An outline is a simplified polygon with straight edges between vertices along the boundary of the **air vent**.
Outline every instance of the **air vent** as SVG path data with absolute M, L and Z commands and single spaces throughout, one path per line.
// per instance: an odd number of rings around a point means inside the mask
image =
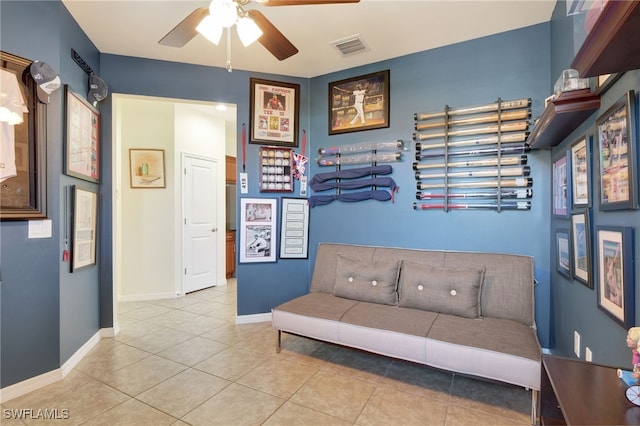
M 368 50 L 368 48 L 364 42 L 360 39 L 359 35 L 354 35 L 332 42 L 335 47 L 341 54 L 345 56 L 354 54 Z

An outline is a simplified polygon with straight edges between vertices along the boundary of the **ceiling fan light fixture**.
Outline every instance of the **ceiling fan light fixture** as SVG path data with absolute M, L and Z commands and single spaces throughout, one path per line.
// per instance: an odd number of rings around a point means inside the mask
M 244 17 L 239 18 L 236 24 L 237 26 L 237 32 L 240 39 L 244 46 L 246 47 L 250 45 L 257 40 L 263 35 L 263 32 L 258 26 L 254 20 L 247 16 L 242 16 Z
M 198 32 L 210 41 L 216 45 L 218 45 L 220 41 L 222 35 L 223 27 L 212 18 L 211 15 L 208 15 L 200 22 L 196 28 Z
M 224 28 L 228 28 L 235 24 L 238 18 L 237 5 L 235 1 L 231 0 L 212 0 L 209 7 L 210 15 L 218 24 Z

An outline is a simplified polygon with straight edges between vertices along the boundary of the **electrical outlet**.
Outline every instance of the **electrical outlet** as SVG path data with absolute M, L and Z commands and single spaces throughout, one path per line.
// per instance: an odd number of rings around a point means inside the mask
M 589 362 L 592 362 L 592 352 L 589 347 L 586 347 L 585 350 L 585 360 Z
M 576 331 L 574 331 L 574 352 L 576 356 L 576 357 L 580 358 L 580 334 Z

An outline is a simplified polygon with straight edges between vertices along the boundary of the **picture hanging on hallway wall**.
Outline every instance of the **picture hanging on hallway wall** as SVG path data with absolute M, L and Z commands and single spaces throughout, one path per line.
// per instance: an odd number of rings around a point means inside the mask
M 255 144 L 280 145 L 291 147 L 298 147 L 298 132 L 300 85 L 296 84 L 271 81 L 254 78 L 250 78 L 250 143 Z
M 626 329 L 634 325 L 634 302 L 633 231 L 631 227 L 597 226 L 596 248 L 598 271 L 598 307 Z
M 97 193 L 79 188 L 74 185 L 72 191 L 73 196 L 72 221 L 72 252 L 71 273 L 83 268 L 89 267 L 96 264 L 96 241 L 97 219 Z
M 590 154 L 588 147 L 586 136 L 583 136 L 571 145 L 571 182 L 572 204 L 573 208 L 590 206 L 590 199 L 589 195 L 590 183 L 590 172 L 591 168 L 589 164 Z
M 291 258 L 304 259 L 308 258 L 308 243 L 309 221 L 309 201 L 305 198 L 282 198 L 281 202 L 282 204 L 281 212 L 282 216 L 281 225 L 280 252 L 280 258 Z
M 573 254 L 573 276 L 588 287 L 593 288 L 591 276 L 591 241 L 590 218 L 590 213 L 589 209 L 584 209 L 583 211 L 575 212 L 571 214 L 571 233 L 572 245 L 571 250 Z
M 569 238 L 569 234 L 568 230 L 562 230 L 556 231 L 556 254 L 557 258 L 556 263 L 558 273 L 559 272 L 567 278 L 571 279 L 572 275 L 571 266 L 571 247 Z
M 272 262 L 276 262 L 276 245 L 277 231 L 276 227 L 277 209 L 276 199 L 258 198 L 242 198 L 241 203 L 240 251 L 239 263 Z
M 73 91 L 69 86 L 65 84 L 65 109 L 66 113 L 65 134 L 64 174 L 99 184 L 100 178 L 100 151 L 101 147 L 100 134 L 100 113 L 83 96 Z
M 382 71 L 329 83 L 329 135 L 389 127 L 389 117 L 390 113 L 389 104 L 389 70 Z
M 165 165 L 164 150 L 160 149 L 133 149 L 129 149 L 130 171 L 130 184 L 131 188 L 166 188 L 165 171 Z
M 568 211 L 567 205 L 568 201 L 568 174 L 569 172 L 566 152 L 561 157 L 553 162 L 553 215 L 564 217 L 567 217 Z

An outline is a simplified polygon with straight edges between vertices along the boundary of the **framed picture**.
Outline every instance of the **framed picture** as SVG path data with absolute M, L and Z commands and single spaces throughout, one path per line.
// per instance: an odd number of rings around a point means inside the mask
M 19 220 L 42 219 L 47 217 L 47 134 L 46 127 L 47 105 L 38 101 L 35 82 L 29 73 L 32 61 L 0 50 L 0 73 L 2 73 L 2 91 L 15 95 L 17 110 L 7 111 L 15 114 L 10 121 L 3 122 L 2 157 L 0 157 L 0 177 L 2 181 L 0 188 L 0 220 Z M 5 151 L 4 145 L 10 148 Z
M 290 148 L 274 147 L 261 147 L 259 151 L 260 165 L 260 175 L 259 184 L 260 192 L 286 192 L 290 193 L 294 191 L 293 158 L 293 150 Z
M 281 226 L 280 251 L 280 258 L 291 258 L 304 259 L 308 258 L 308 243 L 309 221 L 309 201 L 305 198 L 282 198 L 282 202 L 281 215 L 282 219 Z
M 569 237 L 569 230 L 558 230 L 556 233 L 556 265 L 557 271 L 566 277 L 570 279 L 572 278 L 571 261 L 571 247 Z
M 598 307 L 605 312 L 622 326 L 626 328 L 633 326 L 635 314 L 634 309 L 634 279 L 633 228 L 627 227 L 597 226 L 596 248 L 598 271 Z
M 164 150 L 160 149 L 138 149 L 130 148 L 129 153 L 130 177 L 130 184 L 131 188 L 166 188 Z
M 637 172 L 636 163 L 634 91 L 629 91 L 596 120 L 598 156 L 598 171 L 600 195 L 600 210 L 636 209 L 638 205 L 637 196 Z
M 276 262 L 276 249 L 275 240 L 277 235 L 276 226 L 277 208 L 276 199 L 250 198 L 242 198 L 241 203 L 240 251 L 239 262 L 243 263 L 260 262 Z
M 602 95 L 608 88 L 612 86 L 614 82 L 620 78 L 624 72 L 619 73 L 607 74 L 594 77 L 596 89 L 594 93 Z
M 72 208 L 72 242 L 71 249 L 72 255 L 71 268 L 71 272 L 94 265 L 96 261 L 97 214 L 97 193 L 81 189 L 74 185 L 72 188 L 73 199 Z
M 552 211 L 553 215 L 566 217 L 568 213 L 568 166 L 567 155 L 566 153 L 561 157 L 554 161 L 552 169 L 553 173 L 553 195 L 553 206 Z
M 389 117 L 390 113 L 389 104 L 389 70 L 382 71 L 361 76 L 329 83 L 329 135 L 389 127 Z
M 254 78 L 250 78 L 250 143 L 258 144 L 279 145 L 294 147 L 298 147 L 299 108 L 300 85 L 296 84 L 271 81 Z
M 570 154 L 571 162 L 571 183 L 572 203 L 573 209 L 580 207 L 586 207 L 590 206 L 590 198 L 589 194 L 590 184 L 590 169 L 589 165 L 590 153 L 588 148 L 587 137 L 583 136 L 571 145 Z
M 100 155 L 100 112 L 95 108 L 82 96 L 72 90 L 69 85 L 65 85 L 65 111 L 66 115 L 65 126 L 65 140 L 64 173 L 71 176 L 95 183 L 100 182 L 100 171 L 99 167 Z
M 572 244 L 571 251 L 573 255 L 573 276 L 588 287 L 593 288 L 591 277 L 591 249 L 590 214 L 589 209 L 585 209 L 581 212 L 576 212 L 571 215 L 571 234 Z

